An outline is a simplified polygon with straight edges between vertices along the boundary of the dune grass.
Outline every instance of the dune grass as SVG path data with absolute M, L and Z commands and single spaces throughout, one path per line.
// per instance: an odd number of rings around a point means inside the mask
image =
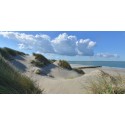
M 44 62 L 41 62 L 36 60 L 32 60 L 31 63 L 32 64 L 38 67 L 42 67 L 45 66 Z
M 53 59 L 49 59 L 50 62 L 53 63 L 58 60 Z
M 45 65 L 50 64 L 50 61 L 41 54 L 32 53 L 34 54 L 32 55 L 34 55 L 36 60 L 42 62 L 44 62 Z
M 13 56 L 22 55 L 27 55 L 25 53 L 17 51 L 18 50 L 9 49 L 11 48 L 3 47 L 5 48 L 0 48 L 0 53 L 4 58 L 8 60 L 12 59 Z
M 36 66 L 38 67 L 42 67 L 47 65 L 52 63 L 42 55 L 40 54 L 33 53 L 33 56 L 35 56 L 35 60 L 32 60 L 31 63 Z
M 11 66 L 11 64 L 7 61 L 0 55 L 0 93 L 3 94 L 31 94 L 42 93 L 42 92 L 39 88 L 34 85 L 33 81 L 32 81 L 27 77 L 21 74 L 15 69 Z
M 58 65 L 59 66 L 66 69 L 71 70 L 72 70 L 72 68 L 68 62 L 64 60 L 59 60 Z
M 88 85 L 87 90 L 89 93 L 98 94 L 125 94 L 125 77 L 122 76 L 118 74 L 117 76 L 112 76 L 108 74 L 107 75 L 109 76 L 105 77 L 106 76 L 100 76 L 95 79 L 97 80 L 91 81 L 91 82 L 89 86 Z
M 83 75 L 84 74 L 86 73 L 81 69 L 76 68 L 72 68 L 69 63 L 65 60 L 59 60 L 58 62 L 58 66 L 60 66 L 62 68 L 75 71 L 76 72 L 79 74 Z

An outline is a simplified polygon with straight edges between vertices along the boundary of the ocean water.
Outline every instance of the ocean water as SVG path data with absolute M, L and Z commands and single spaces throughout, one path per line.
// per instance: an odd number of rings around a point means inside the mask
M 112 67 L 121 68 L 125 68 L 125 61 L 67 61 L 71 64 L 77 64 L 89 66 L 101 66 Z

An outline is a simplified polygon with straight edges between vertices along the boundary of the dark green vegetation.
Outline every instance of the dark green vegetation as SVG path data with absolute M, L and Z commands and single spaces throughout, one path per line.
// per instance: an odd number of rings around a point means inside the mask
M 21 56 L 26 55 L 25 53 L 14 50 L 6 47 L 2 48 L 0 48 L 0 53 L 5 59 L 9 60 L 13 58 L 13 56 L 14 56 L 23 55 Z
M 96 78 L 96 80 L 91 82 L 90 86 L 88 88 L 87 86 L 87 91 L 94 94 L 125 94 L 125 77 L 122 77 L 122 76 L 118 74 L 117 76 L 112 76 L 106 73 L 105 73 L 101 76 Z
M 81 69 L 94 68 L 98 68 L 103 66 L 87 66 L 85 67 L 80 67 L 77 69 Z
M 33 56 L 35 56 L 35 60 L 33 60 L 30 62 L 34 65 L 38 67 L 42 67 L 47 65 L 52 63 L 42 55 L 41 54 L 37 54 L 33 53 Z
M 72 70 L 72 68 L 68 62 L 64 60 L 59 60 L 58 65 L 59 66 L 66 69 L 71 70 Z
M 46 65 L 42 62 L 34 60 L 32 60 L 31 63 L 36 66 L 38 67 L 42 67 Z
M 81 69 L 76 68 L 72 68 L 68 62 L 64 60 L 59 60 L 58 65 L 59 66 L 65 69 L 72 70 L 73 70 L 78 73 L 83 75 L 84 74 L 86 73 Z
M 8 60 L 9 60 L 14 56 L 21 55 L 25 55 L 24 53 L 17 51 L 7 48 L 0 48 L 0 93 L 3 94 L 29 94 L 42 93 L 42 91 L 35 86 L 33 81 L 32 81 L 27 77 L 18 72 L 11 64 Z
M 82 70 L 77 68 L 74 68 L 73 70 L 80 74 L 84 74 L 86 73 Z
M 53 63 L 58 60 L 53 59 L 49 59 L 50 62 Z

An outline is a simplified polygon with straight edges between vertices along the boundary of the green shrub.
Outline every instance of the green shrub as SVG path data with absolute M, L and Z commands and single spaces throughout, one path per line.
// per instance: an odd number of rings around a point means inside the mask
M 11 66 L 12 65 L 1 56 L 0 57 L 0 93 L 10 94 L 14 93 L 12 94 L 16 93 L 14 94 L 24 94 L 28 93 L 30 94 L 35 93 L 33 94 L 38 93 L 42 93 L 42 92 L 39 88 L 34 85 L 34 82 L 27 77 L 21 74 L 15 69 Z
M 85 72 L 84 71 L 80 69 L 74 68 L 73 70 L 80 74 L 85 74 Z
M 71 70 L 72 70 L 71 66 L 70 65 L 67 61 L 63 60 L 59 60 L 58 65 L 59 66 L 66 69 Z

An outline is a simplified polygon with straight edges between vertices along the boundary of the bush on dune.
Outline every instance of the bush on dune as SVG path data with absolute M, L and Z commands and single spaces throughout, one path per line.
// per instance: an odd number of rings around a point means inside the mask
M 9 93 L 12 94 L 12 93 L 15 94 L 28 94 L 28 93 L 30 94 L 35 93 L 33 94 L 38 93 L 42 93 L 42 91 L 35 86 L 33 82 L 34 81 L 32 81 L 27 77 L 21 74 L 15 69 L 11 66 L 12 65 L 1 56 L 0 57 L 0 93 L 9 94 Z

